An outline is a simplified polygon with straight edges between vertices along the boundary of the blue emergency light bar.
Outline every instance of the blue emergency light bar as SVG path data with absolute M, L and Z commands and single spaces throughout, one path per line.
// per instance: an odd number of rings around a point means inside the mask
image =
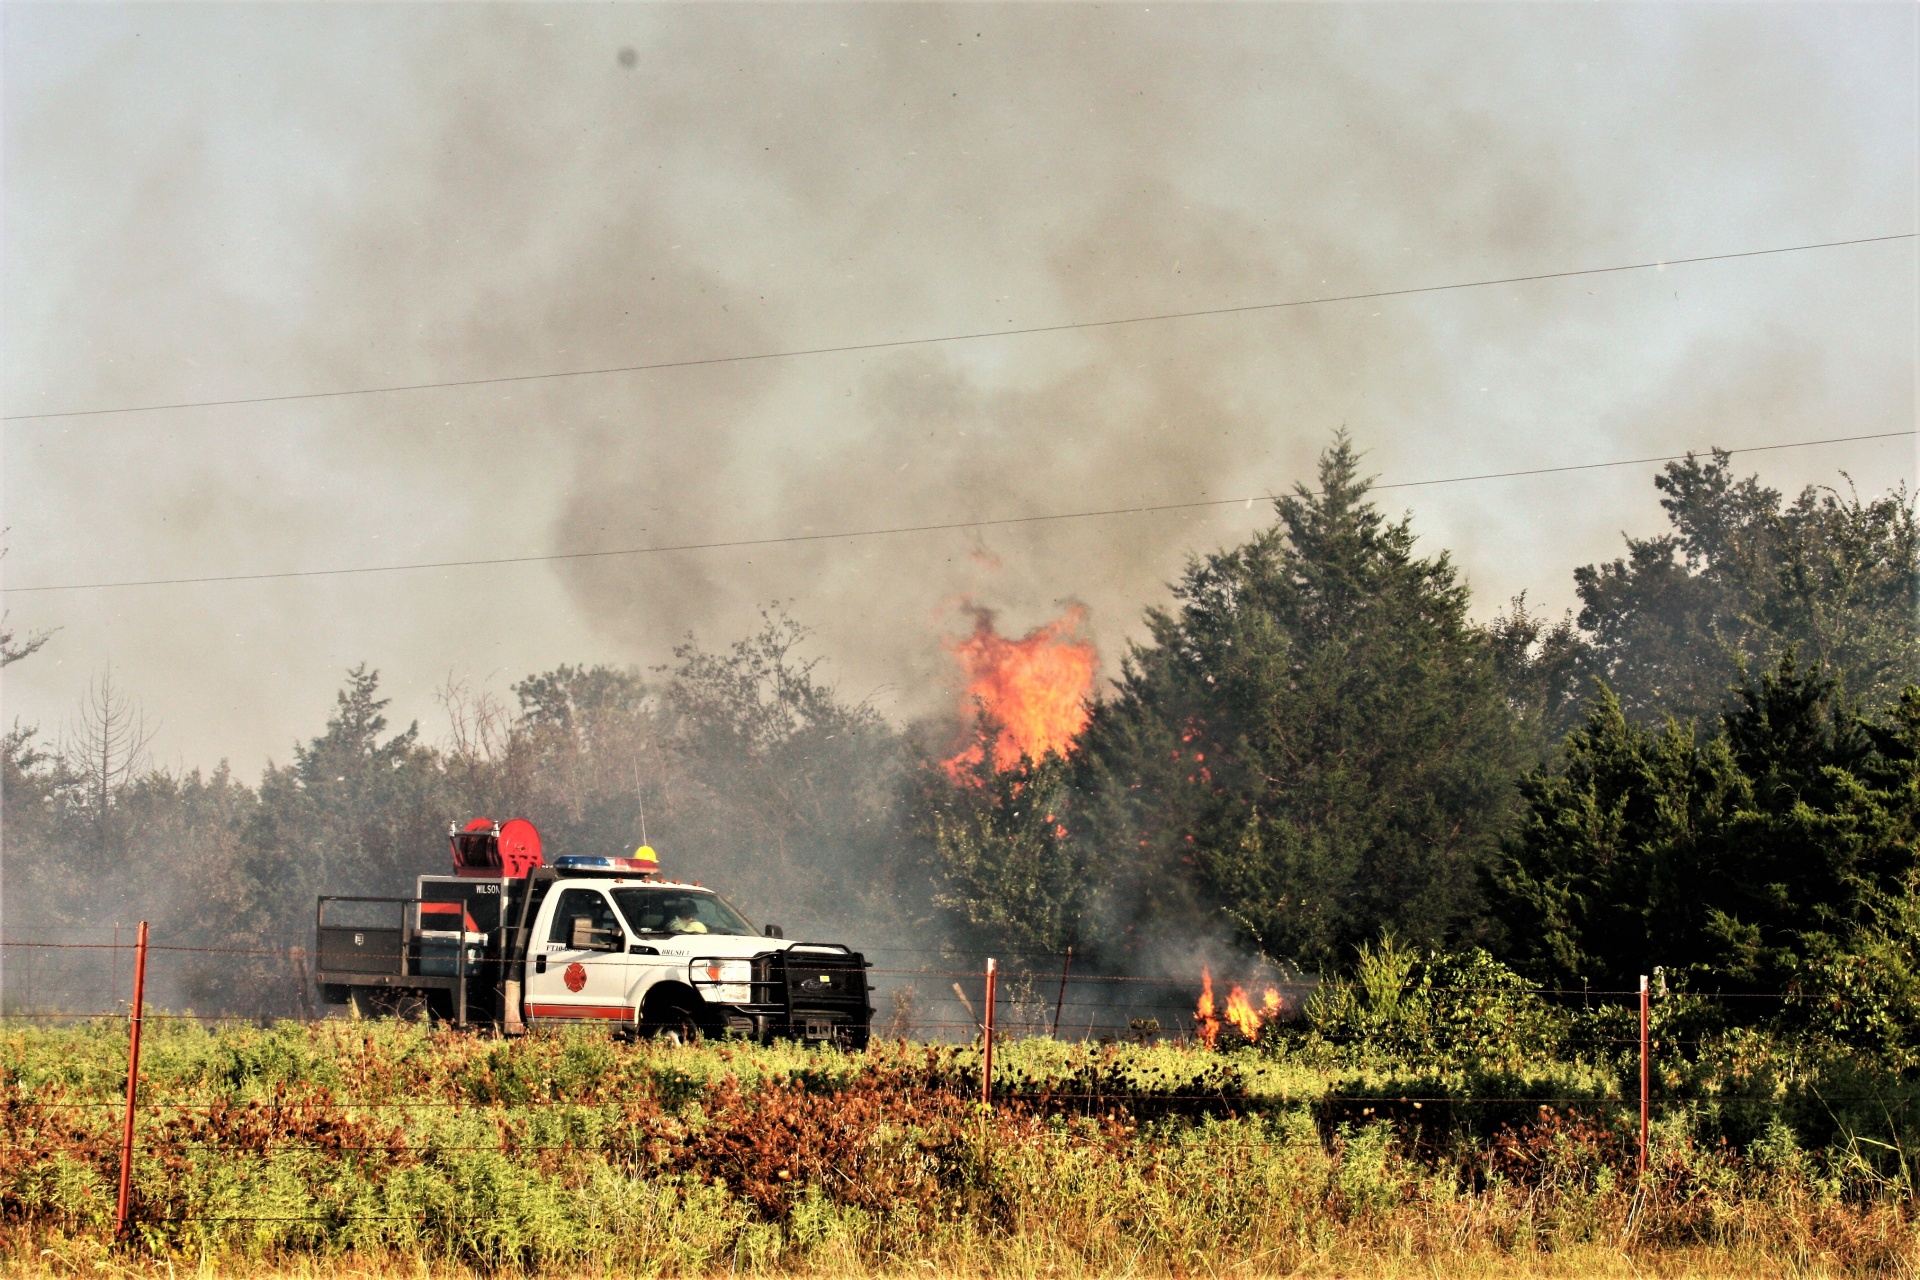
M 620 857 L 572 855 L 557 858 L 552 864 L 557 871 L 619 871 L 640 874 L 651 874 L 659 872 L 659 864 L 654 861 Z

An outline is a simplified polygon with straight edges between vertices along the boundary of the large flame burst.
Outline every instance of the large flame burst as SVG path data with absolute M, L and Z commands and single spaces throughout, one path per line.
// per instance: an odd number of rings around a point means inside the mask
M 1223 1011 L 1216 1004 L 1210 969 L 1203 965 L 1202 991 L 1196 1006 L 1195 1025 L 1198 1036 L 1210 1048 L 1214 1047 L 1224 1027 L 1231 1025 L 1249 1042 L 1257 1040 L 1262 1024 L 1279 1018 L 1285 1011 L 1284 999 L 1276 987 L 1266 986 L 1260 994 L 1260 1004 L 1256 1007 L 1246 990 L 1237 984 L 1230 985 Z
M 1096 647 L 1078 634 L 1085 618 L 1085 610 L 1076 604 L 1061 617 L 1016 639 L 998 635 L 991 611 L 973 608 L 974 630 L 965 637 L 947 642 L 965 676 L 962 716 L 971 719 L 976 708 L 997 726 L 991 745 L 993 769 L 1004 772 L 1016 766 L 1023 757 L 1037 761 L 1051 751 L 1064 755 L 1088 721 L 1088 702 L 1097 665 Z M 961 783 L 984 758 L 986 748 L 979 741 L 943 763 L 947 775 Z

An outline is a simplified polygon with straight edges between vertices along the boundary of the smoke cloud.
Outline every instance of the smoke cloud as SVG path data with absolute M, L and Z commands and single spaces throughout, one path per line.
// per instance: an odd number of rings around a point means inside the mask
M 1913 225 L 1912 25 L 1895 9 L 824 6 L 10 8 L 7 47 L 7 412 L 192 400 L 652 363 L 1191 310 L 1898 231 Z M 344 399 L 9 424 L 6 453 L 12 584 L 324 567 L 731 540 L 1262 495 L 1291 485 L 1343 425 L 1394 480 L 1910 426 L 1912 249 L 1893 245 L 1590 279 L 887 350 Z M 65 627 L 53 649 L 7 674 L 13 709 L 52 724 L 107 659 L 161 725 L 160 758 L 251 767 L 317 726 L 342 669 L 363 658 L 385 671 L 404 721 L 452 671 L 495 685 L 565 660 L 657 661 L 690 629 L 712 643 L 750 631 L 759 604 L 780 599 L 816 628 L 846 690 L 903 719 L 952 707 L 955 675 L 939 641 L 979 601 L 1017 632 L 1083 600 L 1106 667 L 1185 558 L 1270 519 L 1254 505 L 486 570 L 14 598 L 15 625 Z M 1654 511 L 1644 472 L 1410 492 L 1423 533 L 1460 553 L 1486 613 L 1523 588 L 1552 608 L 1568 602 L 1568 568 L 1616 548 L 1622 511 Z M 1913 474 L 1909 445 L 1769 457 L 1776 484 L 1853 470 L 1868 490 Z

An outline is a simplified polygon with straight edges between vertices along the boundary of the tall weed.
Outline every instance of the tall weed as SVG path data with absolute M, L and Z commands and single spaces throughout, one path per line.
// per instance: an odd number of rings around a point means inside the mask
M 1634 1256 L 1764 1260 L 1805 1273 L 1914 1274 L 1917 1249 L 1902 1115 L 1910 1085 L 1860 1066 L 1745 1059 L 1717 1071 L 1703 1054 L 1671 1081 L 1695 1096 L 1662 1106 L 1649 1179 L 1637 1180 L 1630 1105 L 1609 1063 L 1485 1056 L 1418 1064 L 1374 1054 L 1336 1062 L 1311 1045 L 1270 1044 L 1222 1054 L 1175 1046 L 1010 1042 L 998 1056 L 994 1107 L 977 1101 L 977 1051 L 892 1042 L 855 1055 L 785 1046 L 621 1044 L 585 1031 L 500 1041 L 384 1022 L 220 1028 L 156 1022 L 143 1074 L 130 1239 L 111 1242 L 125 1031 L 112 1025 L 0 1029 L 0 1257 L 11 1268 L 162 1264 L 248 1271 L 388 1258 L 410 1267 L 546 1273 L 694 1274 L 934 1270 L 1040 1274 L 1277 1272 L 1374 1265 L 1385 1257 L 1440 1269 L 1471 1258 L 1539 1259 L 1584 1249 L 1637 1251 Z M 1878 1096 L 1879 1110 L 1834 1101 Z

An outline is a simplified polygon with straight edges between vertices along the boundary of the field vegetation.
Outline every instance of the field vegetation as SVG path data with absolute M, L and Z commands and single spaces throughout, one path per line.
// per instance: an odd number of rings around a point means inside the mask
M 195 1018 L 155 1019 L 145 1047 L 130 1238 L 111 1242 L 126 1040 L 124 1023 L 6 1027 L 0 1051 L 0 1257 L 20 1273 L 160 1269 L 628 1274 L 929 1273 L 1016 1275 L 1698 1274 L 1913 1275 L 1920 1261 L 1912 1197 L 1920 1085 L 1886 1059 L 1815 1038 L 1760 1035 L 1719 1018 L 1710 1002 L 1674 993 L 1656 1004 L 1655 1118 L 1648 1175 L 1636 1173 L 1637 1053 L 1624 1011 L 1559 1006 L 1485 956 L 1425 962 L 1390 946 L 1371 949 L 1353 978 L 1328 984 L 1303 1017 L 1218 1046 L 1018 1040 L 998 1045 L 993 1106 L 980 1105 L 978 1047 L 884 1042 L 861 1054 L 724 1042 L 687 1046 L 622 1043 L 590 1031 L 502 1040 L 389 1021 L 207 1026 Z

